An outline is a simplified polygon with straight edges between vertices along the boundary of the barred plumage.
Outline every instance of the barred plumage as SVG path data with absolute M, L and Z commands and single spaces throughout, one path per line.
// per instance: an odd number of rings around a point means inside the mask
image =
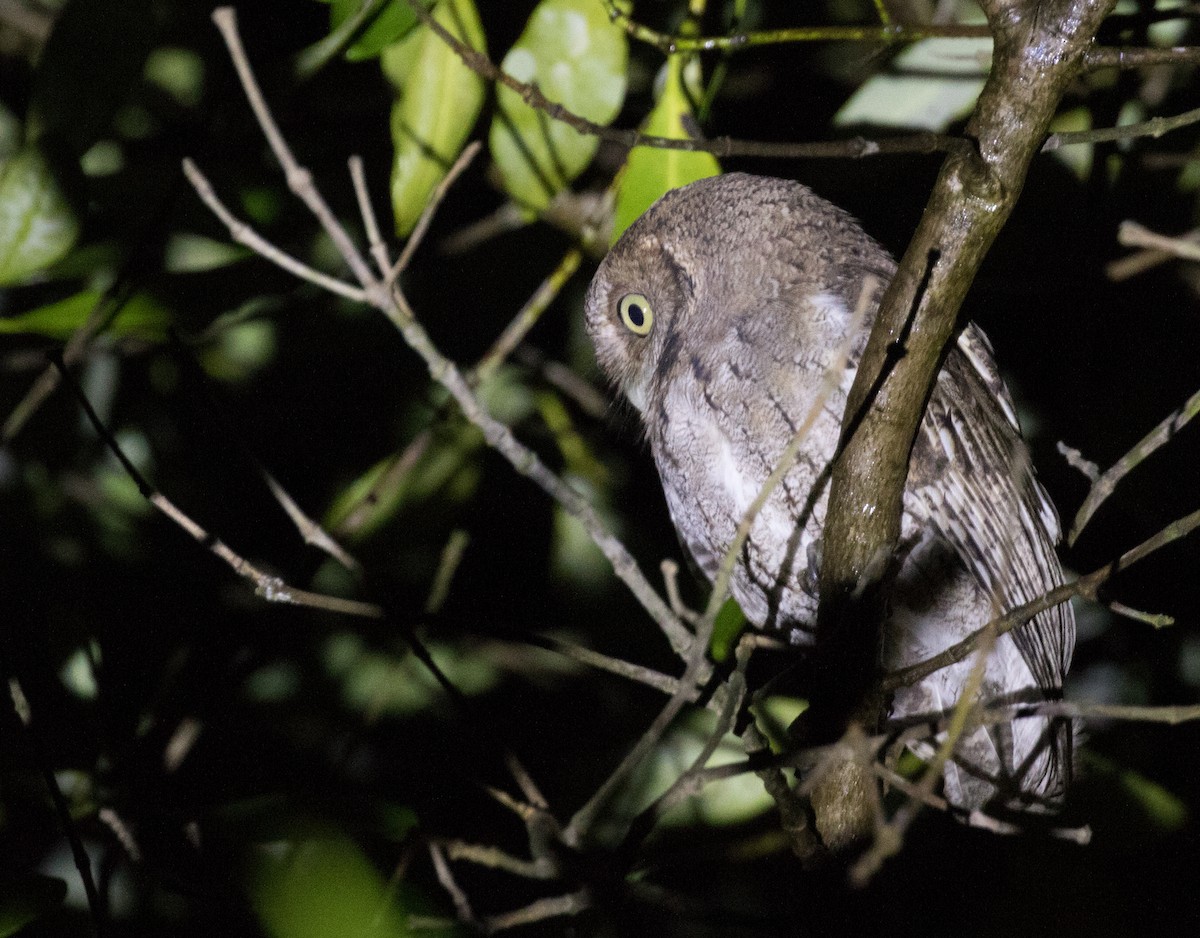
M 731 173 L 669 193 L 628 229 L 600 267 L 587 296 L 587 323 L 603 368 L 640 411 L 673 521 L 688 552 L 711 580 L 739 522 L 809 412 L 839 351 L 849 344 L 849 365 L 817 415 L 796 461 L 754 522 L 731 587 L 748 618 L 760 627 L 782 629 L 800 646 L 811 641 L 829 469 L 848 392 L 879 296 L 895 268 L 893 260 L 845 213 L 794 182 Z M 885 665 L 893 670 L 925 659 L 965 637 L 998 614 L 1054 588 L 1063 577 L 1053 548 L 1059 537 L 1058 517 L 1032 471 L 1012 403 L 982 332 L 972 325 L 965 328 L 945 361 L 914 445 L 902 517 L 903 554 L 885 634 Z M 959 806 L 1047 804 L 1060 798 L 1070 774 L 1071 727 L 1034 715 L 965 735 L 945 775 L 947 796 Z M 998 640 L 987 662 L 983 696 L 1000 702 L 1058 697 L 1074 645 L 1074 619 L 1064 604 Z M 896 693 L 891 715 L 905 718 L 945 711 L 955 705 L 972 664 L 969 658 Z M 872 283 L 871 312 L 857 335 L 849 336 L 851 312 Z

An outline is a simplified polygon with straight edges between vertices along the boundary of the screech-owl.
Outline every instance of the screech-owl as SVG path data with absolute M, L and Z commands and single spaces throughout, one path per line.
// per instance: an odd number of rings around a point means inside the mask
M 808 413 L 839 351 L 849 347 L 849 361 L 807 435 L 798 457 L 758 515 L 733 576 L 731 591 L 750 621 L 765 629 L 782 629 L 797 646 L 811 643 L 816 619 L 820 543 L 828 496 L 828 469 L 838 440 L 845 401 L 883 289 L 895 272 L 895 261 L 844 212 L 793 181 L 729 173 L 669 192 L 626 231 L 601 264 L 586 296 L 587 325 L 603 370 L 640 413 L 675 527 L 696 565 L 712 580 L 743 516 Z M 963 329 L 943 364 L 914 445 L 903 502 L 901 559 L 884 636 L 884 667 L 891 670 L 922 661 L 980 628 L 997 614 L 1040 595 L 1063 580 L 1054 547 L 1060 536 L 1057 514 L 1033 474 L 1013 406 L 984 334 L 972 324 Z M 1064 722 L 1033 715 L 967 733 L 944 773 L 950 802 L 968 810 L 988 803 L 1037 808 L 1060 800 L 1071 773 L 1072 726 Z M 1059 697 L 1075 643 L 1071 607 L 1062 604 L 999 639 L 987 662 L 982 696 L 997 703 L 1035 702 Z M 893 718 L 943 712 L 956 704 L 973 663 L 972 657 L 897 692 L 890 704 Z M 874 291 L 858 335 L 847 336 L 863 290 Z

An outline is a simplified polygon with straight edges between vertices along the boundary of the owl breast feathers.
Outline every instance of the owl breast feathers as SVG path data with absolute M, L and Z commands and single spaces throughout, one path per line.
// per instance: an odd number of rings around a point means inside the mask
M 797 646 L 811 643 L 816 621 L 818 572 L 831 466 L 845 402 L 882 290 L 895 272 L 895 262 L 850 216 L 795 182 L 732 173 L 698 182 L 667 194 L 626 231 L 597 271 L 586 298 L 587 323 L 602 368 L 641 414 L 674 525 L 696 565 L 712 580 L 741 520 L 794 436 L 804 433 L 799 455 L 756 517 L 730 587 L 748 618 L 760 628 L 782 630 Z M 1060 535 L 1057 514 L 1033 474 L 1011 402 L 983 332 L 969 324 L 946 358 L 915 441 L 903 502 L 901 559 L 884 636 L 884 665 L 892 671 L 924 660 L 974 632 L 1006 610 L 1044 594 L 1063 580 L 1054 547 Z M 1065 721 L 1026 716 L 966 733 L 945 772 L 946 796 L 958 806 L 1048 807 L 1060 800 L 1070 776 L 1072 729 Z M 987 660 L 981 696 L 992 704 L 1033 703 L 1060 696 L 1075 641 L 1071 607 L 1062 604 L 998 639 Z M 973 664 L 971 657 L 898 691 L 890 704 L 895 720 L 945 713 L 956 705 Z M 869 312 L 851 336 L 853 311 L 865 301 Z

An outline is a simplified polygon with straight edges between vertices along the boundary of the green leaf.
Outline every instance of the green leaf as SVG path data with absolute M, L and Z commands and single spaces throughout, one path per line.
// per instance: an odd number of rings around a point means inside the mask
M 710 643 L 710 651 L 715 661 L 722 662 L 727 660 L 747 623 L 746 618 L 735 599 L 731 597 L 725 601 L 716 618 Z
M 612 121 L 620 110 L 626 90 L 627 39 L 624 31 L 610 20 L 603 5 L 595 0 L 541 0 L 519 38 L 502 62 L 502 70 L 521 82 L 536 84 L 548 99 L 593 122 L 604 125 Z M 500 85 L 497 89 L 497 111 L 489 133 L 490 149 L 510 196 L 530 210 L 540 211 L 589 164 L 599 144 L 596 138 L 579 134 L 574 129 L 525 104 L 517 93 Z
M 485 81 L 465 66 L 452 49 L 427 27 L 422 26 L 384 52 L 382 62 L 385 72 L 399 88 L 400 95 L 391 112 L 391 130 L 394 147 L 391 187 L 391 197 L 397 235 L 402 237 L 411 233 L 437 184 L 441 181 L 463 147 L 483 105 Z M 435 18 L 458 38 L 480 52 L 486 52 L 484 32 L 473 0 L 443 0 L 434 13 Z
M 835 116 L 834 123 L 838 126 L 861 124 L 926 130 L 937 132 L 944 131 L 952 122 L 969 114 L 984 84 L 992 43 L 991 38 L 938 38 L 919 41 L 897 55 L 888 72 L 871 77 L 852 95 Z
M 154 44 L 154 22 L 150 0 L 70 0 L 59 16 L 38 63 L 30 99 L 27 126 L 29 140 L 52 134 L 68 142 L 77 156 L 83 153 L 103 132 L 141 74 L 143 63 Z
M 365 24 L 354 43 L 346 49 L 345 56 L 349 61 L 361 61 L 378 57 L 383 50 L 408 34 L 417 24 L 417 16 L 405 0 L 333 0 L 330 7 L 331 33 L 335 33 L 353 17 L 360 16 L 366 2 L 371 4 L 362 20 Z
M 403 936 L 409 934 L 402 911 L 389 896 L 386 883 L 355 844 L 341 835 L 331 833 L 322 837 L 305 840 L 289 847 L 283 859 L 266 852 L 258 855 L 251 889 L 253 906 L 267 933 L 277 938 L 356 938 L 365 935 Z
M 720 164 L 711 153 L 660 149 L 640 146 L 632 148 L 621 174 L 617 191 L 613 241 L 660 197 L 668 191 L 721 172 Z M 672 56 L 667 63 L 663 90 L 644 127 L 644 132 L 650 135 L 682 139 L 687 138 L 684 120 L 692 115 L 691 102 L 685 86 L 685 79 L 692 85 L 699 78 L 699 62 L 693 58 L 685 68 L 683 56 Z
M 67 886 L 64 880 L 33 873 L 21 873 L 11 879 L 7 878 L 0 880 L 0 938 L 14 934 L 34 920 L 59 907 L 66 896 Z
M 55 158 L 47 148 L 28 143 L 17 155 L 4 164 L 0 174 L 0 285 L 16 283 L 58 261 L 70 250 L 79 235 L 80 225 L 73 206 L 74 198 L 68 194 L 74 181 L 70 178 L 77 169 L 65 160 Z
M 39 307 L 16 316 L 0 319 L 0 334 L 36 334 L 58 340 L 65 340 L 86 322 L 92 311 L 105 298 L 99 291 L 85 290 L 59 301 Z M 153 341 L 162 341 L 171 322 L 170 311 L 151 295 L 139 292 L 127 300 L 120 308 L 105 330 L 110 334 L 122 337 L 132 337 Z

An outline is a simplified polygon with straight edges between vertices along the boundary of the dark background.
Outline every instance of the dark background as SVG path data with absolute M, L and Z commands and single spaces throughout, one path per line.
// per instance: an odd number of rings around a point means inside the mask
M 404 907 L 451 915 L 419 837 L 451 836 L 525 852 L 523 829 L 480 786 L 510 787 L 495 740 L 520 754 L 560 818 L 578 808 L 650 721 L 662 699 L 621 679 L 568 666 L 518 640 L 547 632 L 676 673 L 662 637 L 612 574 L 563 565 L 552 504 L 497 457 L 471 444 L 391 325 L 250 258 L 203 273 L 168 273 L 165 245 L 179 231 L 228 240 L 180 175 L 179 159 L 191 154 L 233 205 L 255 193 L 268 205 L 260 230 L 286 250 L 313 258 L 316 225 L 287 191 L 251 118 L 203 2 L 156 2 L 140 42 L 195 51 L 204 68 L 203 94 L 186 106 L 139 80 L 125 100 L 152 118 L 140 136 L 111 130 L 125 157 L 118 173 L 87 179 L 85 232 L 72 257 L 87 271 L 87 248 L 166 305 L 187 349 L 117 337 L 98 340 L 78 372 L 108 424 L 139 449 L 153 483 L 216 536 L 296 585 L 348 590 L 318 553 L 305 547 L 260 480 L 251 453 L 318 519 L 370 467 L 439 419 L 436 450 L 452 463 L 447 479 L 416 492 L 374 532 L 349 544 L 368 570 L 363 595 L 388 604 L 385 626 L 265 603 L 210 554 L 139 502 L 61 388 L 0 453 L 0 631 L 6 677 L 17 676 L 34 710 L 34 733 L 0 707 L 0 899 L 20 893 L 33 870 L 77 882 L 40 772 L 57 771 L 113 907 L 110 934 L 259 934 L 246 858 L 260 845 L 311 828 L 340 830 L 387 876 L 405 859 Z M 1199 732 L 1194 725 L 1093 725 L 1063 823 L 1093 828 L 1087 848 L 1036 835 L 999 838 L 927 812 L 869 888 L 851 891 L 840 873 L 805 873 L 776 838 L 774 813 L 731 826 L 695 824 L 652 838 L 643 864 L 672 904 L 601 895 L 595 911 L 528 930 L 546 934 L 1118 934 L 1200 926 Z M 1067 520 L 1086 495 L 1087 481 L 1055 452 L 1060 439 L 1106 467 L 1200 386 L 1200 318 L 1191 272 L 1175 261 L 1120 284 L 1104 277 L 1123 218 L 1174 235 L 1195 224 L 1195 199 L 1179 168 L 1155 169 L 1146 155 L 1193 153 L 1198 135 L 1189 127 L 1161 139 L 1097 148 L 1091 175 L 1082 181 L 1047 155 L 1034 161 L 1022 200 L 969 294 L 968 312 L 988 333 L 1022 412 L 1040 476 Z M 340 213 L 354 217 L 345 157 L 361 153 L 380 208 L 388 190 L 390 90 L 373 63 L 334 62 L 305 84 L 292 78 L 291 57 L 328 31 L 327 8 L 306 0 L 256 0 L 239 8 L 244 39 L 283 131 Z M 570 246 L 566 235 L 537 224 L 450 256 L 438 243 L 504 203 L 486 174 L 486 152 L 451 193 L 404 285 L 415 309 L 446 354 L 463 363 L 475 360 Z M 1185 540 L 1116 578 L 1106 595 L 1177 620 L 1167 631 L 1084 608 L 1069 696 L 1111 703 L 1195 703 L 1200 695 L 1196 545 Z M 885 67 L 886 49 L 798 45 L 739 53 L 706 133 L 800 142 L 839 135 L 830 118 L 853 88 L 841 75 Z M 795 177 L 851 211 L 894 252 L 902 252 L 941 161 L 936 155 L 817 161 L 728 160 L 724 168 Z M 1190 427 L 1124 482 L 1065 562 L 1087 573 L 1200 505 L 1200 434 Z M 660 558 L 679 556 L 652 466 L 631 420 L 616 409 L 601 420 L 566 402 L 574 427 L 608 472 L 598 497 L 652 580 Z M 409 710 L 374 714 L 347 696 L 345 674 L 329 664 L 332 646 L 376 656 L 405 688 L 421 683 L 401 633 L 407 628 L 490 674 L 461 707 L 427 688 Z M 589 260 L 534 329 L 528 344 L 599 383 L 578 322 Z M 221 315 L 256 297 L 274 350 L 230 378 L 221 342 L 201 335 Z M 0 337 L 0 412 L 7 414 L 29 389 L 53 340 L 29 335 Z M 537 885 L 459 864 L 462 885 L 482 913 L 503 911 L 545 894 Z M 1109 126 L 1141 87 L 1138 73 L 1073 88 L 1063 108 L 1086 104 L 1095 126 Z M 22 116 L 37 76 L 29 47 L 6 45 L 0 57 L 0 104 Z M 83 277 L 62 274 L 0 292 L 0 315 L 14 315 L 78 290 Z M 454 529 L 471 537 L 445 605 L 435 616 L 422 611 L 441 549 Z M 479 3 L 494 59 L 515 41 L 533 3 Z M 618 126 L 635 126 L 652 103 L 648 83 L 662 56 L 634 43 L 635 78 Z M 26 935 L 87 933 L 90 926 L 74 885 L 71 900 L 26 928 Z M 527 407 L 517 432 L 558 468 L 563 461 L 536 408 Z M 1200 105 L 1192 73 L 1181 69 L 1156 113 L 1174 114 Z M 163 750 L 183 719 L 203 729 L 178 771 L 164 769 Z M 93 655 L 94 694 L 76 692 L 59 675 L 81 648 Z M 137 836 L 142 859 L 132 862 L 96 811 L 111 806 Z M 603 186 L 622 157 L 604 148 L 579 185 Z M 792 4 L 759 3 L 761 25 L 796 25 Z M 535 373 L 514 369 L 520 399 L 548 390 Z M 663 26 L 679 4 L 641 3 L 639 16 Z M 1125 40 L 1137 45 L 1144 23 L 1126 20 Z M 822 23 L 823 4 L 802 14 Z

